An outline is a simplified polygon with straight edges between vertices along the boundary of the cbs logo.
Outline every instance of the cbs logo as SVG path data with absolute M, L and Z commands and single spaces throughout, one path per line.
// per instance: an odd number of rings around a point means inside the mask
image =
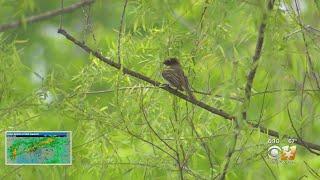
M 287 146 L 289 145 L 284 146 L 281 148 L 278 146 L 274 145 L 268 148 L 268 155 L 270 159 L 277 160 L 294 160 L 297 152 L 297 150 L 296 146 Z
M 279 158 L 281 154 L 281 148 L 277 146 L 274 145 L 274 146 L 269 147 L 268 150 L 268 155 L 270 159 L 275 159 L 273 160 L 279 159 Z

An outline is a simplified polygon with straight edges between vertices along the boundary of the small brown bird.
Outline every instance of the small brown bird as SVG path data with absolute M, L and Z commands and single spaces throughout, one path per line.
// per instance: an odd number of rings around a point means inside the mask
M 181 66 L 178 59 L 176 58 L 169 58 L 163 62 L 166 66 L 164 70 L 162 71 L 162 75 L 165 80 L 169 82 L 170 85 L 176 88 L 181 91 L 186 91 L 186 92 L 190 98 L 195 100 L 195 97 L 192 92 L 187 77 L 185 76 Z

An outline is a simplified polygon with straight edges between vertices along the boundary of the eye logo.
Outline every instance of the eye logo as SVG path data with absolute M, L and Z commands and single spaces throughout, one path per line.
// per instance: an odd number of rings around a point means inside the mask
M 274 145 L 274 146 L 269 147 L 268 150 L 268 155 L 270 159 L 275 159 L 273 160 L 279 159 L 281 151 L 281 148 L 277 146 Z

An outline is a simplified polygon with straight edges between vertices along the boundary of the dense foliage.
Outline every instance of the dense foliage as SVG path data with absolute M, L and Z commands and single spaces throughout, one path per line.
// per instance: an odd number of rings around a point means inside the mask
M 107 65 L 92 55 L 85 52 L 57 32 L 60 24 L 60 17 L 56 16 L 46 20 L 31 24 L 23 23 L 20 27 L 0 32 L 0 140 L 4 142 L 4 132 L 10 130 L 71 130 L 73 135 L 73 166 L 4 166 L 4 156 L 0 156 L 1 161 L 0 177 L 6 179 L 98 179 L 208 179 L 220 176 L 226 163 L 230 163 L 226 175 L 226 179 L 271 179 L 275 177 L 281 179 L 316 178 L 319 173 L 320 161 L 318 156 L 302 146 L 297 146 L 298 151 L 296 159 L 291 163 L 274 163 L 267 157 L 268 139 L 273 138 L 246 124 L 241 117 L 248 73 L 254 65 L 258 66 L 254 79 L 247 120 L 277 131 L 282 135 L 298 136 L 315 144 L 320 144 L 318 136 L 320 132 L 320 66 L 319 59 L 320 49 L 319 1 L 295 0 L 276 0 L 272 11 L 268 12 L 266 0 L 129 0 L 124 13 L 122 35 L 119 41 L 119 29 L 125 1 L 115 0 L 98 0 L 91 5 L 82 7 L 71 13 L 62 14 L 62 27 L 74 36 L 105 56 L 117 62 L 120 57 L 123 66 L 164 83 L 161 74 L 163 60 L 169 57 L 178 57 L 193 88 L 198 91 L 209 93 L 211 95 L 195 94 L 198 100 L 236 116 L 241 130 L 234 150 L 231 146 L 234 141 L 235 123 L 213 114 L 165 91 L 140 80 L 129 76 Z M 60 8 L 60 1 L 50 1 L 32 0 L 14 1 L 0 0 L 0 25 L 18 20 L 24 21 L 29 16 Z M 265 35 L 261 56 L 257 64 L 252 64 L 252 58 L 255 52 L 259 28 L 264 15 L 267 15 Z M 280 137 L 280 145 L 287 145 L 287 139 Z M 64 1 L 65 7 L 78 1 Z M 0 143 L 0 152 L 4 153 L 4 143 Z M 227 159 L 231 148 L 233 152 L 231 159 Z M 296 3 L 301 8 L 298 13 Z

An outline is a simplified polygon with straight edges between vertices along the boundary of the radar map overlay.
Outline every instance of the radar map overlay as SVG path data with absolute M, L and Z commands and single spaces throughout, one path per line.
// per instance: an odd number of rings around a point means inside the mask
M 7 165 L 72 165 L 71 144 L 71 131 L 42 131 L 44 132 L 36 131 L 6 131 L 6 142 L 5 157 Z

